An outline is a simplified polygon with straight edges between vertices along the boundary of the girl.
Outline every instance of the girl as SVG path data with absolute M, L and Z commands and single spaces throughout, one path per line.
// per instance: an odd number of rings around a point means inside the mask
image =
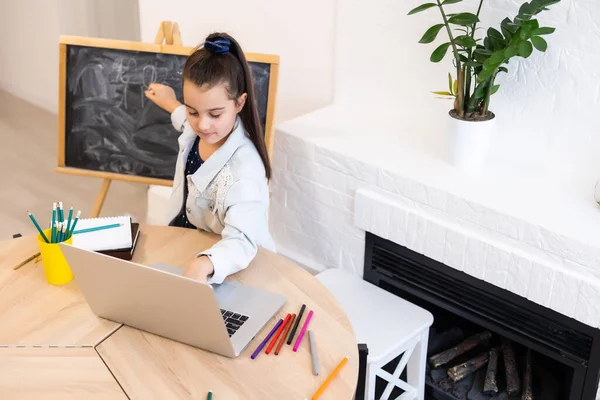
M 258 246 L 274 251 L 274 245 L 268 230 L 268 208 L 269 196 L 268 185 L 271 169 L 258 115 L 251 72 L 244 54 L 237 41 L 227 34 L 218 33 L 207 36 L 204 46 L 196 49 L 187 59 L 183 72 L 183 104 L 179 103 L 172 88 L 159 84 L 152 83 L 145 92 L 146 97 L 171 114 L 171 120 L 175 128 L 181 132 L 172 194 L 169 201 L 168 214 L 170 225 L 203 230 L 220 234 L 222 239 L 209 249 L 199 252 L 185 269 L 184 276 L 208 283 L 222 283 L 227 276 L 246 268 L 257 252 Z

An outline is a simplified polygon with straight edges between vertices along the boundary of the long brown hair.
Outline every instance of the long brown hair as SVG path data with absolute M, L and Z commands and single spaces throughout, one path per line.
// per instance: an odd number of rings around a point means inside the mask
M 204 45 L 199 46 L 188 58 L 183 69 L 183 81 L 187 80 L 200 87 L 206 85 L 210 88 L 218 84 L 224 84 L 231 100 L 237 101 L 243 93 L 247 93 L 246 103 L 240 112 L 240 117 L 247 133 L 257 150 L 263 162 L 267 179 L 271 178 L 271 167 L 259 118 L 251 71 L 241 47 L 235 39 L 226 33 L 212 33 L 206 37 Z

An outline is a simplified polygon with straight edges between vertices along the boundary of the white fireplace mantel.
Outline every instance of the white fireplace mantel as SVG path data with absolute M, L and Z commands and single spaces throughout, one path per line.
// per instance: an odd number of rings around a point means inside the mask
M 414 250 L 454 268 L 503 288 L 594 327 L 600 327 L 600 210 L 593 200 L 593 180 L 565 181 L 507 165 L 493 164 L 480 176 L 467 175 L 448 164 L 438 150 L 443 147 L 443 140 L 423 140 L 409 127 L 351 123 L 350 115 L 356 115 L 357 111 L 339 106 L 331 106 L 282 124 L 275 135 L 273 193 L 271 209 L 271 229 L 281 252 L 312 268 L 340 267 L 363 275 L 364 232 L 368 231 Z

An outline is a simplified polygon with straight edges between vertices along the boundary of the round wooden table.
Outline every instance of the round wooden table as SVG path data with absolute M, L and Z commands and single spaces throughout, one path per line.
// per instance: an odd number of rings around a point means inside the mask
M 332 295 L 315 277 L 284 257 L 261 249 L 248 268 L 227 278 L 284 295 L 288 301 L 239 357 L 231 359 L 97 317 L 90 309 L 78 288 L 76 280 L 62 286 L 53 286 L 45 282 L 41 263 L 29 263 L 15 271 L 11 268 L 37 251 L 36 239 L 32 236 L 0 242 L 0 398 L 121 399 L 205 399 L 209 390 L 213 390 L 213 399 L 309 399 L 345 355 L 350 359 L 320 398 L 325 399 L 352 399 L 355 393 L 358 373 L 358 355 L 356 339 L 346 315 Z M 219 240 L 218 236 L 188 229 L 142 225 L 140 236 L 133 261 L 144 264 L 162 261 L 182 267 L 197 253 Z M 309 326 L 314 335 L 319 366 L 319 375 L 314 377 L 307 334 L 297 352 L 292 352 L 292 346 L 285 344 L 278 355 L 261 353 L 254 361 L 249 357 L 279 319 L 290 313 L 298 313 L 302 304 L 307 304 L 302 323 L 311 309 L 314 314 Z

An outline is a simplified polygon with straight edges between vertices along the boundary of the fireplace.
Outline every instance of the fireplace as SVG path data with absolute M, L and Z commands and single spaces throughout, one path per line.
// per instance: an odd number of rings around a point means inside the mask
M 426 400 L 450 400 L 461 399 L 478 400 L 525 399 L 531 390 L 530 399 L 551 400 L 592 400 L 596 398 L 600 369 L 600 331 L 510 292 L 461 272 L 397 244 L 366 232 L 364 279 L 380 287 L 430 311 L 435 319 L 430 331 L 426 387 Z

